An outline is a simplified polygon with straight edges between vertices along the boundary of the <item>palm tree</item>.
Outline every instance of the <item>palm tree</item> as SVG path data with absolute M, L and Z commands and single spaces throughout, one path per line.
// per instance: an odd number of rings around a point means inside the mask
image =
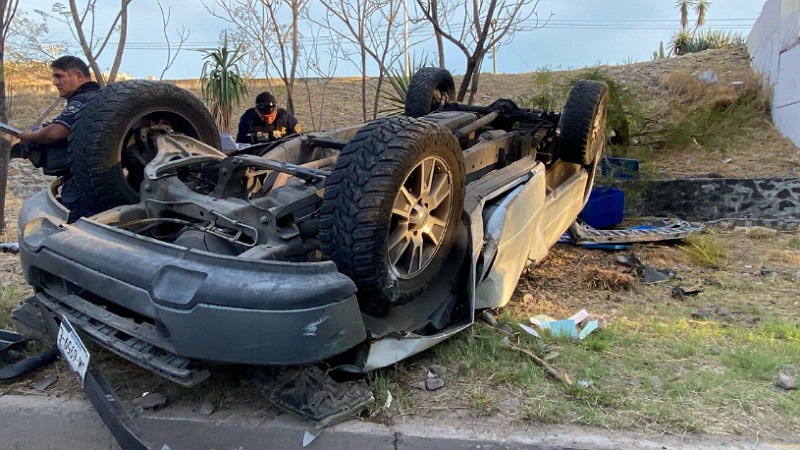
M 202 69 L 201 82 L 204 99 L 209 107 L 214 118 L 221 131 L 230 132 L 231 118 L 234 108 L 239 106 L 242 98 L 248 91 L 244 80 L 239 74 L 237 63 L 245 56 L 241 44 L 231 51 L 228 47 L 227 33 L 225 34 L 221 47 L 215 49 L 203 50 L 205 62 Z
M 675 0 L 676 7 L 680 10 L 681 20 L 681 29 L 686 30 L 688 26 L 688 20 L 689 8 L 695 4 L 695 0 Z
M 711 4 L 710 0 L 695 0 L 694 5 L 694 10 L 697 14 L 697 19 L 695 27 L 695 30 L 703 26 L 704 25 L 707 12 Z

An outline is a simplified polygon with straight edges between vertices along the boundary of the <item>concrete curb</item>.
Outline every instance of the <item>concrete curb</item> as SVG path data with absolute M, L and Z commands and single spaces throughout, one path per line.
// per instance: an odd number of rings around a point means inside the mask
M 390 426 L 354 420 L 324 430 L 306 449 L 484 449 L 590 449 L 734 448 L 751 448 L 768 449 L 787 448 L 786 443 L 772 443 L 755 437 L 704 435 L 674 436 L 663 435 L 649 436 L 641 433 L 614 431 L 586 427 L 525 424 L 510 424 L 497 418 L 475 419 L 466 414 L 439 414 L 428 418 L 399 418 Z M 166 443 L 172 450 L 213 448 L 220 449 L 302 448 L 303 434 L 310 429 L 308 423 L 287 415 L 274 415 L 256 410 L 217 411 L 210 416 L 203 416 L 187 408 L 169 407 L 158 412 L 143 414 L 137 421 L 144 435 L 159 449 Z M 119 448 L 87 401 L 80 399 L 64 399 L 48 397 L 7 395 L 0 398 L 0 449 L 33 448 L 42 449 L 80 448 L 89 450 Z

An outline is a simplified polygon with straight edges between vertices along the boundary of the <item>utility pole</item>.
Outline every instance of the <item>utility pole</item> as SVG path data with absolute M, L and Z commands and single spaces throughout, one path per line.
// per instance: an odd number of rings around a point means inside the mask
M 497 68 L 496 49 L 495 40 L 496 20 L 492 20 L 491 22 L 492 34 L 492 45 L 493 67 L 493 74 L 497 75 Z
M 404 70 L 406 78 L 410 78 L 410 59 L 408 49 L 409 49 L 408 40 L 408 15 L 407 0 L 403 0 L 403 11 L 404 15 L 403 19 L 404 31 L 404 46 L 405 64 L 405 68 Z

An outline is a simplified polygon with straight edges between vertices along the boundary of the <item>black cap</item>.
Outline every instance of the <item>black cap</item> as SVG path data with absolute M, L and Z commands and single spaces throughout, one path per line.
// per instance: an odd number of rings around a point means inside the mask
M 266 114 L 271 113 L 275 109 L 276 105 L 276 101 L 274 97 L 271 93 L 265 91 L 261 93 L 256 96 L 255 105 L 256 110 L 261 113 Z

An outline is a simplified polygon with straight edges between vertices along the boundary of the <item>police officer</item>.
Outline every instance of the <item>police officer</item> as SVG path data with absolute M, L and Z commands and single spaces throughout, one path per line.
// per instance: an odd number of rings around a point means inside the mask
M 60 94 L 67 102 L 66 106 L 53 121 L 37 129 L 22 132 L 17 136 L 21 142 L 15 145 L 15 153 L 30 160 L 37 167 L 41 167 L 45 175 L 63 176 L 64 180 L 61 192 L 62 204 L 70 210 L 68 222 L 73 222 L 80 217 L 94 214 L 99 212 L 79 190 L 71 175 L 68 158 L 68 138 L 75 124 L 76 115 L 93 96 L 97 94 L 100 88 L 98 84 L 91 80 L 88 65 L 79 58 L 72 56 L 63 56 L 51 62 L 52 82 Z
M 255 107 L 247 110 L 240 118 L 236 142 L 255 144 L 255 143 L 272 141 L 288 135 L 296 134 L 302 131 L 297 119 L 282 108 L 278 108 L 274 96 L 268 92 L 262 92 L 256 96 Z

